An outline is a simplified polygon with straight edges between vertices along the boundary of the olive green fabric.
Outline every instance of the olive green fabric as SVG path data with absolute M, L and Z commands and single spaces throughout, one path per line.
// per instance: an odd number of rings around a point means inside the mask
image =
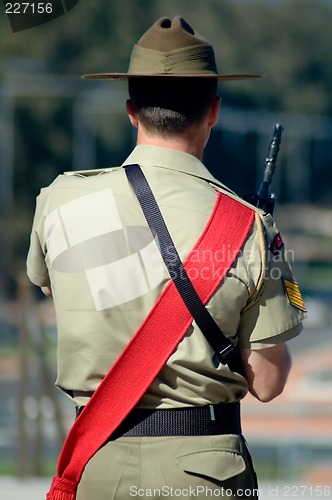
M 95 500 L 128 499 L 133 497 L 158 499 L 166 497 L 189 498 L 230 498 L 234 500 L 240 498 L 248 498 L 253 500 L 259 497 L 250 458 L 243 437 L 234 435 L 216 436 L 133 438 L 121 438 L 106 444 L 89 462 L 84 472 L 77 491 L 77 500 Z
M 257 75 L 237 74 L 219 75 L 217 69 L 213 47 L 180 16 L 176 16 L 172 19 L 165 17 L 159 19 L 146 31 L 133 48 L 127 73 L 103 73 L 83 75 L 82 79 L 105 79 L 112 80 L 146 76 L 164 76 L 172 77 L 176 76 L 187 77 L 212 77 L 221 80 L 238 80 L 261 77 Z
M 60 175 L 48 188 L 43 189 L 38 198 L 27 263 L 28 276 L 36 285 L 43 286 L 51 281 L 56 311 L 58 339 L 58 368 L 57 385 L 80 405 L 84 405 L 142 322 L 170 279 L 136 198 L 129 185 L 123 168 Z M 237 340 L 242 347 L 258 349 L 289 340 L 299 333 L 305 312 L 290 303 L 283 288 L 283 279 L 294 281 L 285 250 L 281 249 L 274 255 L 269 249 L 278 232 L 271 217 L 262 215 L 257 209 L 256 221 L 237 259 L 208 305 L 209 310 L 225 334 Z M 140 163 L 151 186 L 181 258 L 185 259 L 202 232 L 214 206 L 218 189 L 228 196 L 237 197 L 214 179 L 199 160 L 190 155 L 165 148 L 138 146 L 124 163 Z M 245 379 L 217 362 L 211 348 L 194 322 L 182 341 L 140 402 L 139 406 L 149 408 L 170 408 L 241 400 L 247 394 L 247 384 Z M 221 240 L 218 260 L 222 264 L 224 253 L 233 250 L 224 247 Z M 196 256 L 209 264 L 209 251 Z

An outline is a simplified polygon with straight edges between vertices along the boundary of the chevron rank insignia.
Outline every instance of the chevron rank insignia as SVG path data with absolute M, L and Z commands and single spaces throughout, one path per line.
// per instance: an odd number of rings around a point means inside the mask
M 306 312 L 306 310 L 302 296 L 298 285 L 294 282 L 284 279 L 283 282 L 286 295 L 290 304 L 299 309 Z

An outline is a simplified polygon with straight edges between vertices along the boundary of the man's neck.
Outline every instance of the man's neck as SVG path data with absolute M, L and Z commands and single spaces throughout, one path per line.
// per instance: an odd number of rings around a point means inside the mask
M 187 153 L 192 155 L 201 160 L 203 155 L 203 151 L 204 147 L 197 138 L 193 138 L 179 137 L 169 138 L 165 139 L 160 136 L 156 135 L 148 135 L 143 131 L 139 129 L 137 137 L 137 145 L 149 145 L 168 148 Z

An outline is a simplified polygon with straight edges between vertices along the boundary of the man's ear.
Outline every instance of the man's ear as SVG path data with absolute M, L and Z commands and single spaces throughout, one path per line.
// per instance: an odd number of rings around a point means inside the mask
M 220 111 L 221 99 L 219 96 L 215 96 L 213 99 L 210 109 L 209 118 L 209 123 L 211 127 L 211 128 L 215 126 L 218 120 L 219 113 Z
M 126 104 L 126 108 L 127 114 L 131 123 L 134 127 L 138 128 L 138 120 L 136 112 L 133 104 L 131 100 L 132 99 L 127 99 Z

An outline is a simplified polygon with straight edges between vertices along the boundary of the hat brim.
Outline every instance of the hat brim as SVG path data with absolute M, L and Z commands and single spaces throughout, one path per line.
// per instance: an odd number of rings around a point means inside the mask
M 189 78 L 215 78 L 222 81 L 229 81 L 244 80 L 262 78 L 263 75 L 238 74 L 220 75 L 211 73 L 191 74 L 185 74 L 167 73 L 145 74 L 119 73 L 98 73 L 94 74 L 86 74 L 81 76 L 82 79 L 89 80 L 124 80 L 132 78 L 164 77 L 168 77 Z

